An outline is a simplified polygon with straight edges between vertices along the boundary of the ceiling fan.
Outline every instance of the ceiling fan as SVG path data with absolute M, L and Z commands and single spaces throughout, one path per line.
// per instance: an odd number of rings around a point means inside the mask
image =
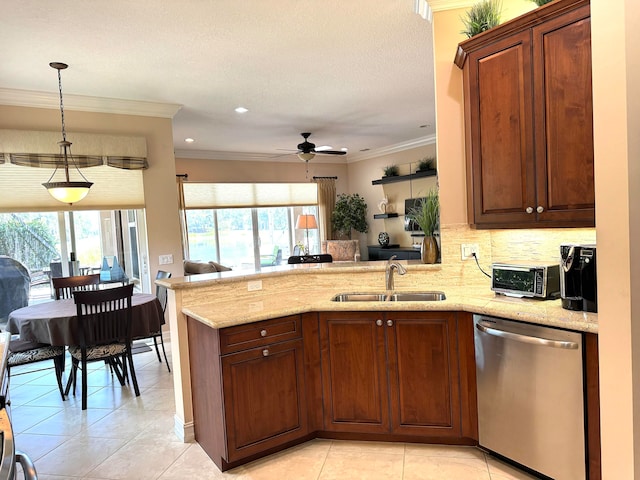
M 305 132 L 300 134 L 302 135 L 305 141 L 297 145 L 298 150 L 297 155 L 300 160 L 307 162 L 313 158 L 314 158 L 316 154 L 335 155 L 344 155 L 347 153 L 346 149 L 338 150 L 331 150 L 332 147 L 319 147 L 317 150 L 315 144 L 308 141 L 308 137 L 312 134 L 309 132 Z

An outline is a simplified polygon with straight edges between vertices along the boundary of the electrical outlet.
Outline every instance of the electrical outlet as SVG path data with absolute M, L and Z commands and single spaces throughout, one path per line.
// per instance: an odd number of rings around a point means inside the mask
M 262 280 L 256 280 L 254 281 L 249 281 L 247 284 L 248 291 L 257 291 L 262 289 Z
M 173 264 L 173 255 L 171 254 L 167 254 L 165 255 L 160 255 L 159 258 L 159 263 L 160 265 L 164 265 Z
M 472 258 L 473 258 L 473 254 L 475 254 L 476 258 L 479 258 L 479 245 L 477 244 L 461 244 L 461 258 L 462 260 L 466 260 Z

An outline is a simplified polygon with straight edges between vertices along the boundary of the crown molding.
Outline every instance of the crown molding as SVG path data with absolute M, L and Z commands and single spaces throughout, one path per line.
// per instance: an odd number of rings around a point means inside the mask
M 64 106 L 69 110 L 90 112 L 145 116 L 152 117 L 173 118 L 183 105 L 175 104 L 139 101 L 77 95 L 64 93 Z M 58 94 L 56 93 L 0 88 L 0 104 L 3 105 L 38 108 L 56 109 L 60 107 Z
M 184 149 L 175 149 L 174 154 L 175 158 L 230 161 L 252 161 L 294 163 L 300 162 L 295 153 L 289 154 L 272 154 L 245 152 L 232 152 Z M 364 152 L 350 153 L 344 156 L 322 155 L 317 155 L 309 162 L 327 164 L 350 163 L 395 153 L 436 143 L 436 135 L 414 139 L 401 143 Z
M 348 154 L 348 163 L 356 162 L 399 152 L 434 144 L 437 138 L 435 134 L 414 139 L 404 142 L 389 146 L 371 150 L 364 152 L 359 152 L 352 154 Z
M 477 3 L 477 0 L 428 0 L 428 4 L 433 12 L 449 10 L 464 8 L 468 8 Z
M 302 162 L 293 151 L 291 154 L 271 154 L 248 152 L 233 152 L 217 151 L 199 150 L 177 149 L 174 152 L 174 158 L 189 159 L 218 160 L 223 161 L 254 161 L 284 163 L 297 163 Z M 345 163 L 345 156 L 321 155 L 317 155 L 309 162 L 316 163 Z

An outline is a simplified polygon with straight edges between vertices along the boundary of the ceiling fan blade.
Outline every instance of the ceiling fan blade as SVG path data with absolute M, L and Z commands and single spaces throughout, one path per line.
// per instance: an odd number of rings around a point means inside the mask
M 341 151 L 329 150 L 319 150 L 321 151 L 316 150 L 315 153 L 318 154 L 338 155 L 344 155 L 348 152 L 344 151 L 340 150 Z

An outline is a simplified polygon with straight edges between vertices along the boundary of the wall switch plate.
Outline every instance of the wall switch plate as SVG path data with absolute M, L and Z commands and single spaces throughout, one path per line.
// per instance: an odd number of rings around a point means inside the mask
M 253 281 L 249 281 L 247 284 L 248 291 L 257 291 L 262 289 L 262 280 L 255 280 Z
M 159 258 L 159 263 L 160 265 L 164 265 L 173 264 L 173 255 L 171 254 L 167 254 L 165 255 L 160 255 Z
M 479 258 L 479 245 L 477 244 L 461 244 L 461 260 L 466 260 L 472 258 L 473 258 L 473 254 L 475 254 L 476 258 Z

